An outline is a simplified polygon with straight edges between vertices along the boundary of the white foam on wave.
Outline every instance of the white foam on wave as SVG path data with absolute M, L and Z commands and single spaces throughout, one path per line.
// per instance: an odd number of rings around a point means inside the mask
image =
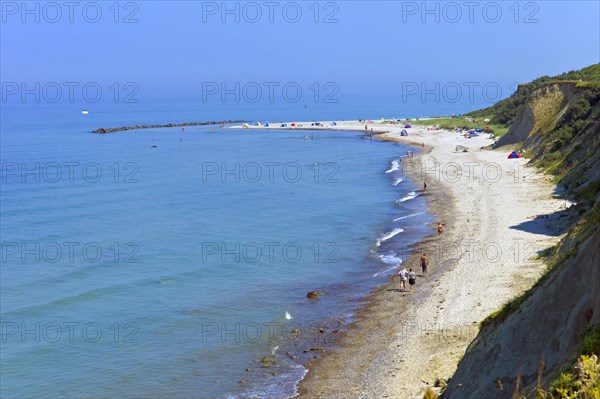
M 411 192 L 410 192 L 405 196 L 396 201 L 397 203 L 401 203 L 412 199 L 416 198 L 419 194 L 413 191 Z
M 296 397 L 298 394 L 298 385 L 304 378 L 308 372 L 308 369 L 299 364 L 289 364 L 289 369 L 273 378 L 269 378 L 265 381 L 262 381 L 263 385 L 259 387 L 255 386 L 242 394 L 236 395 L 228 395 L 226 399 L 237 399 L 251 397 L 261 397 L 289 399 Z
M 393 265 L 397 265 L 402 262 L 402 260 L 396 253 L 392 252 L 393 253 L 379 255 L 380 260 L 387 264 Z
M 379 259 L 383 262 L 389 265 L 391 265 L 392 266 L 380 272 L 374 273 L 371 277 L 376 277 L 382 275 L 382 274 L 386 274 L 393 270 L 397 269 L 402 262 L 402 259 L 398 257 L 396 253 L 395 252 L 391 252 L 391 253 L 379 255 Z
M 423 211 L 421 212 L 412 214 L 404 216 L 403 216 L 393 219 L 394 222 L 406 219 L 412 217 L 424 214 L 427 211 Z
M 391 166 L 390 169 L 385 172 L 387 175 L 387 173 L 391 173 L 395 171 L 399 170 L 400 166 L 399 160 L 394 160 L 391 162 Z
M 398 264 L 380 272 L 378 272 L 372 275 L 372 277 L 377 277 L 381 275 L 386 274 L 398 268 L 399 266 Z
M 403 181 L 403 178 L 396 178 L 393 183 L 394 186 L 396 186 Z
M 380 242 L 384 242 L 401 233 L 405 230 L 401 228 L 396 228 L 393 230 L 385 234 L 381 237 Z

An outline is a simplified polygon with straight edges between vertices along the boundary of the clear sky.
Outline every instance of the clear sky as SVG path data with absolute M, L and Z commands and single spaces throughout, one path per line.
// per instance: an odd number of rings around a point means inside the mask
M 600 6 L 598 1 L 470 2 L 337 1 L 331 2 L 302 1 L 212 2 L 190 1 L 71 2 L 2 1 L 1 50 L 1 82 L 136 82 L 142 93 L 162 92 L 171 95 L 183 95 L 207 82 L 336 82 L 341 92 L 377 94 L 395 92 L 405 82 L 525 82 L 542 75 L 551 75 L 600 62 Z

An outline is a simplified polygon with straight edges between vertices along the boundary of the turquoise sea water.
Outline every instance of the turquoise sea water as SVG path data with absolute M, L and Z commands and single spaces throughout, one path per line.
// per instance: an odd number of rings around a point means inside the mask
M 407 247 L 428 233 L 425 200 L 417 194 L 420 183 L 404 180 L 397 161 L 407 148 L 395 144 L 370 141 L 353 132 L 250 131 L 196 127 L 134 131 L 105 135 L 88 134 L 100 126 L 238 118 L 234 115 L 207 117 L 185 110 L 145 107 L 142 111 L 101 109 L 85 117 L 74 107 L 39 107 L 4 108 L 2 115 L 1 262 L 1 396 L 5 398 L 68 397 L 178 397 L 210 398 L 243 396 L 286 397 L 294 394 L 294 383 L 304 375 L 305 350 L 324 345 L 335 333 L 336 320 L 349 318 L 369 289 L 388 280 L 386 276 L 405 255 Z M 317 301 L 307 299 L 305 294 L 312 289 L 327 293 Z M 267 355 L 273 360 L 265 364 L 260 360 Z M 326 110 L 315 116 L 331 117 Z

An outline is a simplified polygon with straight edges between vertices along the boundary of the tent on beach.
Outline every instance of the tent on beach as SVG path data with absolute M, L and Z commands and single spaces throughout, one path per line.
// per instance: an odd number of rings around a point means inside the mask
M 410 128 L 413 127 L 409 124 L 405 124 L 404 128 L 405 127 L 406 128 Z
M 455 148 L 455 152 L 468 152 L 468 147 L 463 146 L 461 145 L 457 145 Z
M 337 123 L 336 122 L 332 122 L 331 125 L 333 126 L 337 126 Z
M 287 127 L 288 125 L 284 123 L 285 124 L 281 124 L 280 127 Z
M 404 129 L 403 129 L 400 134 L 402 136 L 408 136 L 408 132 Z
M 521 156 L 515 151 L 512 152 L 512 153 L 508 155 L 507 159 L 517 158 L 521 158 Z

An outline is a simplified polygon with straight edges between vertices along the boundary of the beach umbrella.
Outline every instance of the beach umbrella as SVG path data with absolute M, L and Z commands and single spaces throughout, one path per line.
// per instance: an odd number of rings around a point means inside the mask
M 514 151 L 506 158 L 508 159 L 517 158 L 521 158 L 521 156 L 515 151 Z

